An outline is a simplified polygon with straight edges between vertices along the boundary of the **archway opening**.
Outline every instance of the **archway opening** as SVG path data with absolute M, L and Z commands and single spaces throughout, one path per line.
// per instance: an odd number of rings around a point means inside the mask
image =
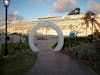
M 41 23 L 40 23 L 35 26 L 31 31 L 29 35 L 29 45 L 33 52 L 39 52 L 39 50 L 36 46 L 35 43 L 35 39 L 34 41 L 35 37 L 34 36 L 37 30 L 39 30 L 41 27 L 48 26 L 52 28 L 57 32 L 59 41 L 58 42 L 57 46 L 52 50 L 55 51 L 60 51 L 64 43 L 64 37 L 62 32 L 59 27 L 55 24 L 51 22 L 46 21 Z
M 43 50 L 54 49 L 52 47 L 56 44 L 54 43 L 58 43 L 59 40 L 58 35 L 56 31 L 57 30 L 55 30 L 49 26 L 44 26 L 42 27 L 37 30 L 36 31 L 34 37 L 34 42 L 37 48 L 42 51 Z

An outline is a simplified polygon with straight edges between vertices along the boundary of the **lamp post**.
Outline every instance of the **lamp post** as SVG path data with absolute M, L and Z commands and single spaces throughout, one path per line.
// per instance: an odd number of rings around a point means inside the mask
M 4 56 L 7 56 L 8 55 L 8 51 L 7 40 L 7 14 L 10 1 L 11 0 L 2 0 L 4 1 L 5 11 L 5 47 Z
M 91 34 L 94 36 L 93 31 L 94 26 L 95 14 L 93 13 L 91 13 L 91 16 L 92 28 Z

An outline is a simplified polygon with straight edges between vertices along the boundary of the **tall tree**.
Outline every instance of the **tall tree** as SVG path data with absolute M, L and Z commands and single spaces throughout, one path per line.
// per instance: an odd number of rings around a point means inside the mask
M 90 21 L 91 23 L 91 13 L 93 12 L 89 11 L 87 12 L 86 12 L 83 19 L 86 25 L 86 36 L 87 34 L 87 29 L 89 26 Z

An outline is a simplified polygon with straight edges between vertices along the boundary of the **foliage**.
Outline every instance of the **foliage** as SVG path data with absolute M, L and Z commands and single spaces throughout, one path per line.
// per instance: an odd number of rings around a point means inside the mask
M 79 58 L 87 60 L 97 60 L 98 58 L 95 46 L 91 43 L 86 43 L 88 44 L 84 43 L 79 43 L 81 44 L 72 48 L 73 53 L 77 55 Z
M 74 40 L 72 40 L 67 37 L 65 37 L 64 40 L 64 44 L 63 48 L 64 48 L 68 47 L 66 48 L 77 46 L 79 43 L 80 45 L 80 42 L 90 43 L 91 41 L 86 37 L 78 37 Z
M 91 15 L 94 13 L 90 11 L 86 12 L 85 15 L 84 20 L 90 20 L 91 19 Z
M 28 42 L 28 36 L 27 35 L 23 35 L 23 36 L 26 40 L 27 44 Z
M 98 72 L 98 75 L 100 75 L 100 60 L 92 62 L 87 61 L 89 62 L 88 63 L 82 62 L 83 63 L 87 65 L 93 69 L 97 74 Z
M 1 43 L 0 45 L 0 56 L 1 54 Z
M 16 52 L 16 50 L 19 51 L 17 50 L 22 50 L 29 49 L 29 47 L 27 43 L 23 44 L 15 43 L 9 43 L 8 46 L 9 53 L 12 54 Z M 2 44 L 1 46 L 2 52 L 4 52 L 5 46 L 5 44 Z
M 82 59 L 90 60 L 94 60 L 98 59 L 97 48 L 98 47 L 100 47 L 100 46 L 96 46 L 100 44 L 97 43 L 96 45 L 96 42 L 94 46 L 94 42 L 93 44 L 89 39 L 90 38 L 84 37 L 77 37 L 76 40 L 71 40 L 67 37 L 65 37 L 64 42 L 63 50 L 64 48 L 68 48 L 66 49 L 69 50 L 75 55 Z
M 53 49 L 57 46 L 58 42 L 56 42 L 52 47 Z
M 84 37 L 78 37 L 74 40 L 69 39 L 69 37 L 64 37 L 64 44 L 62 49 L 66 48 L 67 46 L 67 48 L 77 46 L 79 43 L 80 45 L 80 42 L 88 43 L 92 42 L 88 39 L 90 38 Z M 56 42 L 52 47 L 53 48 L 55 48 L 57 44 Z
M 0 61 L 2 59 L 2 55 L 1 44 L 0 45 Z
M 87 43 L 91 43 L 91 40 L 87 37 L 77 37 L 77 41 Z
M 91 41 L 89 38 L 85 37 L 77 37 L 76 40 L 70 40 L 67 36 L 64 40 L 64 44 L 63 48 L 66 48 L 62 50 L 65 50 L 62 52 L 66 52 L 64 53 L 73 57 L 78 57 L 81 62 L 91 67 L 94 71 L 98 73 L 98 75 L 100 75 L 100 40 Z M 68 53 L 69 51 L 69 55 Z
M 8 48 L 9 52 L 8 50 L 9 54 L 8 57 L 4 59 L 0 62 L 0 74 L 3 75 L 21 75 L 26 71 L 32 67 L 32 65 L 34 65 L 36 61 L 37 57 L 37 54 L 34 54 L 29 48 L 28 44 L 20 44 L 10 43 L 8 44 Z M 2 50 L 6 47 L 4 46 L 6 45 L 2 44 Z
M 98 40 L 94 40 L 93 43 L 95 47 L 98 54 L 100 55 L 100 39 Z

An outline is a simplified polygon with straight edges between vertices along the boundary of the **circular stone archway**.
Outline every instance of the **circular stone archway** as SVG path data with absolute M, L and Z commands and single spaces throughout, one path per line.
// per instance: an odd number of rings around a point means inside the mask
M 56 48 L 52 50 L 55 51 L 60 51 L 63 46 L 64 42 L 64 37 L 62 32 L 59 27 L 55 24 L 51 22 L 47 21 L 44 21 L 44 22 L 37 24 L 31 31 L 29 35 L 29 45 L 33 52 L 39 52 L 39 50 L 35 45 L 34 37 L 36 30 L 40 29 L 41 27 L 48 26 L 54 29 L 54 31 L 55 29 L 58 35 L 58 40 L 59 38 L 57 46 L 55 47 Z

